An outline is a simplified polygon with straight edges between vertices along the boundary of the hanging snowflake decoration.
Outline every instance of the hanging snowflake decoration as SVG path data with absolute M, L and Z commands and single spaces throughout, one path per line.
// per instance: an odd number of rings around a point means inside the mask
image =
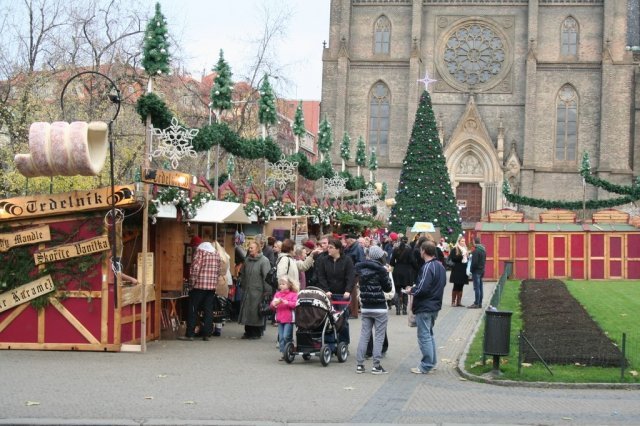
M 363 206 L 368 207 L 374 206 L 376 202 L 379 198 L 379 196 L 377 192 L 374 188 L 367 188 L 369 189 L 362 190 L 361 193 L 361 201 L 363 202 Z
M 284 190 L 288 182 L 294 182 L 297 177 L 297 172 L 298 162 L 287 161 L 285 155 L 282 153 L 281 159 L 275 163 L 267 163 L 267 183 L 278 183 L 280 190 Z
M 151 153 L 152 158 L 163 156 L 170 159 L 172 168 L 176 169 L 180 160 L 187 156 L 195 158 L 197 155 L 190 141 L 198 134 L 199 129 L 186 129 L 179 124 L 177 118 L 173 117 L 169 128 L 161 130 L 153 127 L 153 135 L 160 140 L 158 148 Z
M 338 197 L 346 192 L 347 192 L 346 186 L 347 178 L 343 178 L 336 174 L 332 178 L 328 179 L 323 177 L 324 185 L 324 191 L 325 195 L 332 197 Z

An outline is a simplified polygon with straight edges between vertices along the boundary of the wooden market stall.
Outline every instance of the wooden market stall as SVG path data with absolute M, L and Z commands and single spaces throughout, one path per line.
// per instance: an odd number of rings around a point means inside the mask
M 94 190 L 75 191 L 66 193 L 18 197 L 0 201 L 0 261 L 4 270 L 0 292 L 0 349 L 120 351 L 127 344 L 140 341 L 142 287 L 138 285 L 115 285 L 112 271 L 110 235 L 107 217 L 111 206 L 111 188 L 99 188 Z M 129 226 L 124 219 L 116 222 L 115 231 L 117 256 L 122 258 L 134 249 L 131 243 L 140 230 L 138 225 Z M 134 211 L 140 207 L 134 197 L 134 185 L 115 186 L 115 205 L 122 211 Z M 154 307 L 152 284 L 147 286 L 148 306 Z M 147 320 L 146 334 L 152 339 L 157 333 Z M 152 319 L 152 309 L 147 309 L 147 319 Z M 130 269 L 124 274 L 135 275 Z
M 594 213 L 590 223 L 578 223 L 574 212 L 563 210 L 552 210 L 541 213 L 538 222 L 525 222 L 523 213 L 508 209 L 490 213 L 488 222 L 477 222 L 474 233 L 479 236 L 487 251 L 485 278 L 490 280 L 497 279 L 503 271 L 505 261 L 513 262 L 513 278 L 522 279 L 572 278 L 577 279 L 640 279 L 640 229 L 630 224 L 629 214 L 613 209 L 608 209 Z
M 234 237 L 239 224 L 247 224 L 251 223 L 244 211 L 243 204 L 213 200 L 207 202 L 197 211 L 197 215 L 188 221 L 169 212 L 163 214 L 152 228 L 151 237 L 151 245 L 156 256 L 155 267 L 155 272 L 157 284 L 156 295 L 162 302 L 157 308 L 155 328 L 161 330 L 162 338 L 173 338 L 184 333 L 183 324 L 186 318 L 181 305 L 185 304 L 187 299 L 186 284 L 189 277 L 189 269 L 193 253 L 193 249 L 189 244 L 194 234 L 200 237 L 205 241 L 217 240 L 223 247 L 231 259 L 232 265 L 234 261 Z

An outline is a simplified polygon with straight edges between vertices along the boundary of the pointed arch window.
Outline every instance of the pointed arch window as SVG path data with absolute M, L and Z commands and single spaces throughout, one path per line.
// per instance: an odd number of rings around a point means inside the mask
M 391 24 L 389 20 L 386 16 L 380 16 L 377 20 L 375 24 L 374 35 L 374 54 L 389 54 L 390 50 L 390 40 Z
M 387 85 L 382 82 L 378 82 L 374 86 L 370 94 L 369 125 L 369 151 L 375 149 L 378 157 L 383 157 L 388 158 L 389 152 L 388 138 L 389 134 L 390 108 L 390 93 Z
M 561 52 L 562 56 L 577 56 L 578 38 L 579 31 L 577 21 L 572 17 L 567 17 L 563 22 L 561 32 Z
M 576 91 L 572 86 L 567 84 L 562 87 L 558 94 L 556 102 L 556 130 L 555 153 L 555 160 L 562 162 L 575 162 L 576 158 L 578 123 L 578 97 Z

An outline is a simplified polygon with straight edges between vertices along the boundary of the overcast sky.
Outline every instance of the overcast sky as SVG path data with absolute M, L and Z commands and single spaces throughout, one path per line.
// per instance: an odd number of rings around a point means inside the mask
M 220 49 L 224 49 L 224 55 L 232 70 L 234 81 L 248 74 L 248 68 L 258 49 L 251 41 L 260 38 L 264 27 L 265 6 L 273 14 L 283 10 L 290 13 L 284 36 L 275 40 L 273 56 L 282 69 L 278 73 L 283 76 L 282 80 L 274 82 L 278 95 L 295 99 L 320 100 L 322 80 L 322 41 L 328 41 L 330 0 L 160 0 L 161 10 L 167 19 L 170 33 L 181 43 L 183 51 L 176 53 L 186 59 L 189 71 L 195 76 L 200 76 L 203 70 L 210 72 L 217 62 Z M 151 17 L 156 0 L 149 0 L 149 13 Z

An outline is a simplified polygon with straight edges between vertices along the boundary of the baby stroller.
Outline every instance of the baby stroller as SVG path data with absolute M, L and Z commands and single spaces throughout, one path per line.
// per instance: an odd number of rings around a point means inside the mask
M 301 355 L 305 362 L 313 356 L 319 356 L 322 365 L 326 366 L 330 363 L 332 355 L 336 355 L 339 362 L 344 363 L 348 356 L 348 346 L 346 342 L 338 342 L 338 333 L 344 324 L 345 318 L 344 312 L 335 312 L 332 308 L 331 300 L 327 296 L 324 291 L 316 287 L 307 287 L 299 292 L 295 312 L 295 320 L 296 330 L 294 342 L 290 342 L 285 346 L 284 355 L 285 361 L 290 364 L 294 361 L 296 355 Z

